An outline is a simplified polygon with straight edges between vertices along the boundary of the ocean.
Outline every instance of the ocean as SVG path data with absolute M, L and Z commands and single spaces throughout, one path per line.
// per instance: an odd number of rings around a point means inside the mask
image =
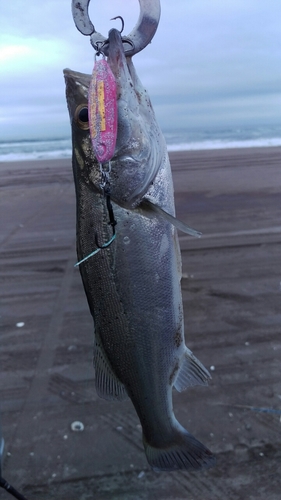
M 163 132 L 167 143 L 168 151 L 218 149 L 252 147 L 266 147 L 281 146 L 281 124 L 280 126 L 248 128 L 249 129 L 230 129 L 206 131 L 196 131 L 184 130 L 174 131 L 164 130 Z M 72 153 L 71 138 L 67 137 L 65 138 L 57 138 L 26 140 L 10 141 L 0 141 L 0 162 L 49 159 L 55 159 L 70 158 Z

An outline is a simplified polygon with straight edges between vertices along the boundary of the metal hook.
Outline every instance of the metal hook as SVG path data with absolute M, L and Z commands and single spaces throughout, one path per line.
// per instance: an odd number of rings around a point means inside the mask
M 104 55 L 102 56 L 104 57 L 108 50 L 109 40 L 109 38 L 106 39 L 102 40 L 97 40 L 94 47 L 96 51 L 96 56 Z M 127 44 L 131 46 L 133 51 L 134 49 L 134 44 L 131 40 L 126 37 L 122 37 L 122 40 L 123 44 Z M 122 17 L 121 16 L 117 16 L 113 18 L 110 19 L 113 20 L 120 19 L 122 23 L 122 27 L 120 33 L 120 34 L 123 32 L 124 28 L 124 21 Z M 125 53 L 127 53 L 127 50 L 124 50 Z
M 122 24 L 122 27 L 120 31 L 120 35 L 123 31 L 124 29 L 124 21 L 122 17 L 120 16 L 116 16 L 116 17 L 109 19 L 112 20 L 120 19 Z
M 115 227 L 117 223 L 115 219 L 114 218 L 113 208 L 111 203 L 110 198 L 109 192 L 106 192 L 106 190 L 104 190 L 106 198 L 107 209 L 108 211 L 109 216 L 109 220 L 108 224 L 112 225 L 113 234 L 109 241 L 106 243 L 102 245 L 100 245 L 98 241 L 97 234 L 95 234 L 95 241 L 97 248 L 92 252 L 81 260 L 77 262 L 74 266 L 75 267 L 79 266 L 79 265 L 87 260 L 91 257 L 95 255 L 101 250 L 109 247 L 116 237 Z

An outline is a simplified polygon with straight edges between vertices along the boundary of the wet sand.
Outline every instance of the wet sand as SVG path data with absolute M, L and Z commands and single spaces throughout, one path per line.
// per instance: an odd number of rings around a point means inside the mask
M 138 419 L 130 403 L 111 403 L 99 399 L 95 393 L 92 363 L 92 322 L 78 271 L 73 266 L 75 262 L 75 199 L 70 160 L 9 163 L 0 163 L 1 284 L 0 391 L 2 430 L 6 442 L 2 475 L 31 500 L 55 499 L 62 500 L 164 500 L 279 499 L 281 486 L 280 470 L 281 450 L 280 424 L 281 402 L 281 380 L 280 376 L 281 344 L 280 250 L 281 232 L 281 148 L 255 148 L 249 149 L 179 152 L 170 154 L 174 178 L 177 216 L 204 234 L 200 240 L 180 234 L 183 264 L 182 284 L 185 316 L 186 343 L 211 372 L 213 377 L 209 387 L 196 387 L 179 394 L 174 392 L 174 410 L 179 421 L 217 455 L 217 467 L 201 473 L 155 473 L 150 471 L 144 455 Z M 83 423 L 84 431 L 72 431 L 71 424 L 77 420 Z M 1 490 L 0 498 L 8 498 L 8 494 Z

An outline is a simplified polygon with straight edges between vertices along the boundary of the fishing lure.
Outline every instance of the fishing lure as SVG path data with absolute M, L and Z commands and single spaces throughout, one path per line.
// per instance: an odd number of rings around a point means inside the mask
M 114 153 L 117 135 L 117 98 L 115 78 L 105 58 L 95 61 L 93 72 L 88 95 L 88 106 L 90 134 L 94 151 L 97 159 L 100 163 L 104 163 L 110 160 Z

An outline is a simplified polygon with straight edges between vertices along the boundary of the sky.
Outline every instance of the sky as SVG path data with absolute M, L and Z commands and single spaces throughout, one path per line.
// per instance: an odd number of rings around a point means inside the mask
M 177 129 L 198 130 L 227 129 L 281 125 L 281 1 L 274 0 L 161 0 L 161 16 L 158 29 L 151 43 L 133 59 L 138 74 L 150 96 L 160 125 L 163 130 Z M 0 141 L 6 140 L 57 137 L 69 137 L 70 130 L 62 71 L 65 67 L 91 74 L 94 62 L 94 51 L 87 36 L 83 36 L 76 28 L 71 15 L 71 0 L 15 0 L 8 2 L 1 0 L 0 37 Z M 109 21 L 115 15 L 122 15 L 125 22 L 124 35 L 128 34 L 136 23 L 139 13 L 139 0 L 91 0 L 89 10 L 91 19 L 97 30 L 106 36 L 110 27 L 120 28 L 120 21 Z

